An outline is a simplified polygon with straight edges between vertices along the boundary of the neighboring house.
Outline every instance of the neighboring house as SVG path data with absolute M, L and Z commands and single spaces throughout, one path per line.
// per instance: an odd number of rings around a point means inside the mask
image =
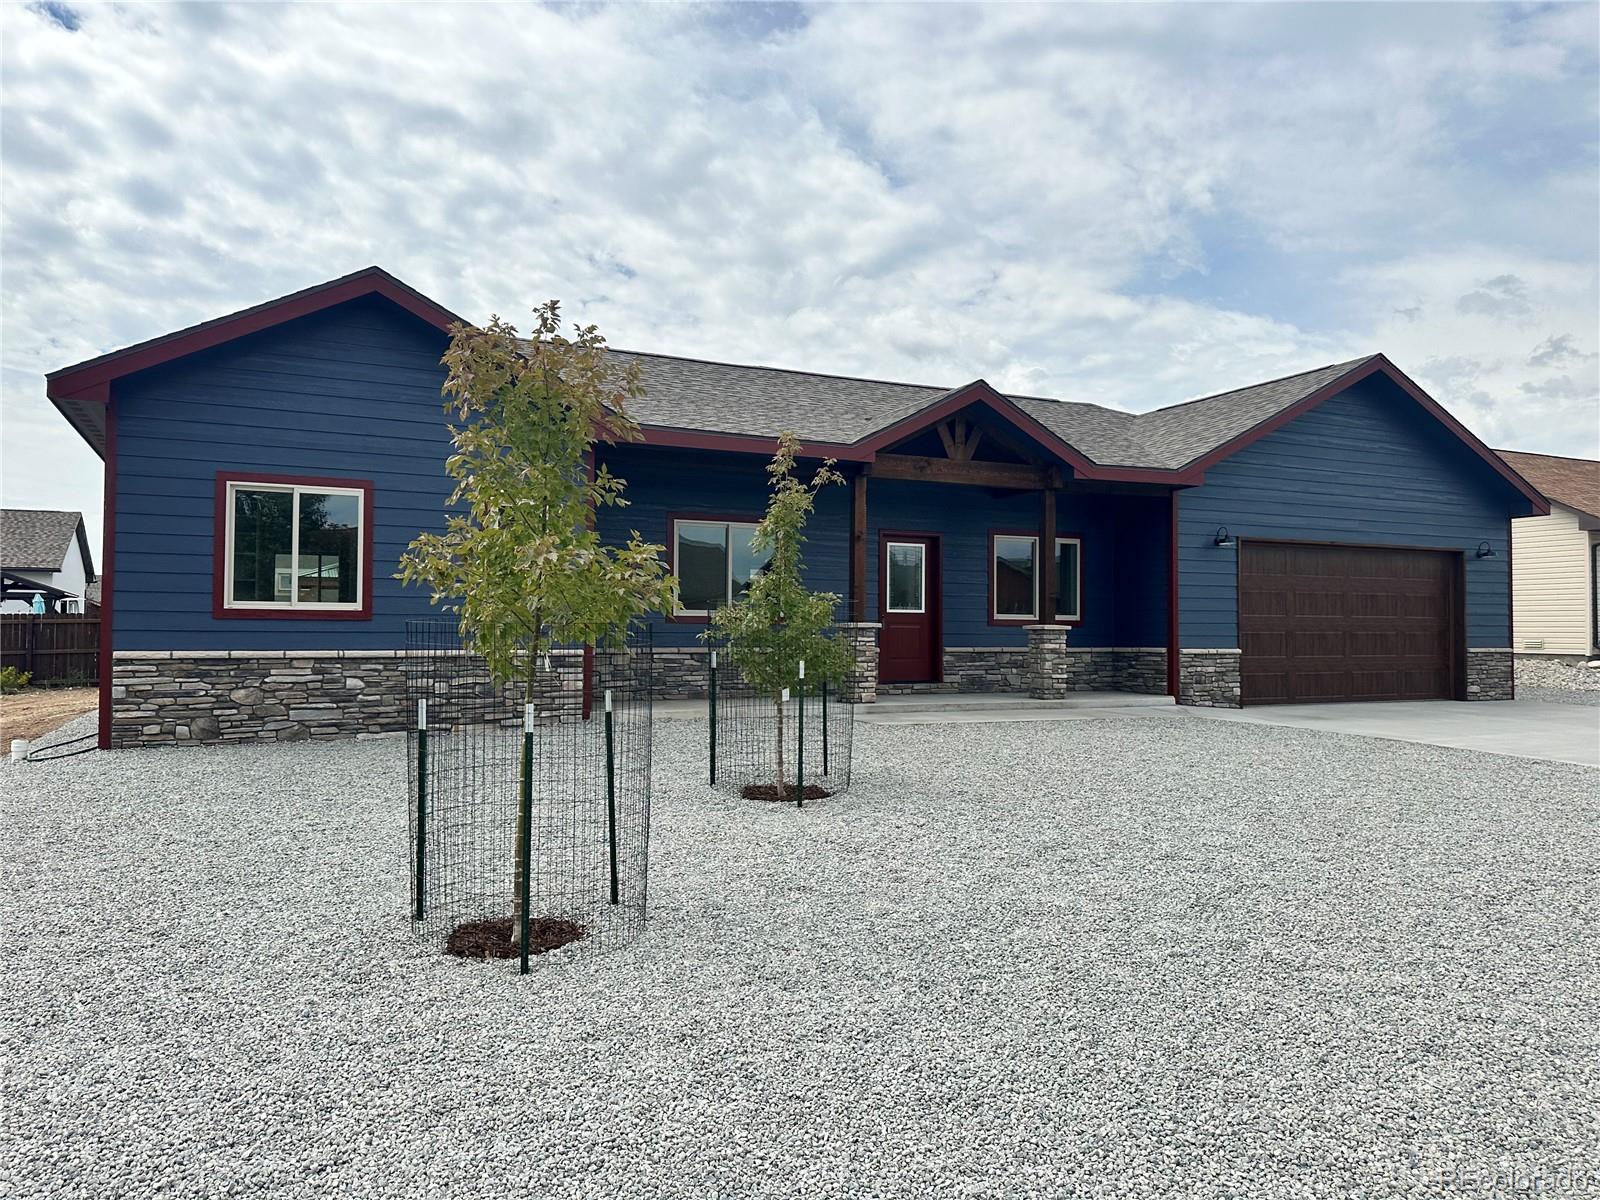
M 627 480 L 630 507 L 602 509 L 599 528 L 614 539 L 633 529 L 664 546 L 683 584 L 680 611 L 653 619 L 662 692 L 688 696 L 701 686 L 706 611 L 738 594 L 760 564 L 748 541 L 766 501 L 765 465 L 781 430 L 794 429 L 809 455 L 835 457 L 850 481 L 819 496 L 806 550 L 810 586 L 838 592 L 860 659 L 859 694 L 891 689 L 1131 689 L 1203 704 L 1511 696 L 1509 521 L 1549 509 L 1538 492 L 1380 354 L 1135 416 L 1095 405 L 1002 395 L 982 379 L 948 389 L 616 351 L 617 362 L 639 364 L 648 394 L 633 407 L 644 441 L 598 449 L 600 461 Z M 439 393 L 450 312 L 379 269 L 371 269 L 50 374 L 47 394 L 107 464 L 102 737 L 107 745 L 226 738 L 294 738 L 400 727 L 407 720 L 401 666 L 407 620 L 431 612 L 426 592 L 393 579 L 398 557 L 418 530 L 442 528 L 448 437 Z
M 1550 513 L 1518 520 L 1513 525 L 1513 647 L 1522 653 L 1589 656 L 1600 651 L 1600 461 L 1502 450 L 1497 453 L 1550 500 Z
M 60 613 L 85 613 L 85 594 L 97 579 L 82 517 L 79 512 L 23 509 L 4 509 L 0 511 L 0 613 L 31 613 L 35 596 L 42 596 L 48 611 Z

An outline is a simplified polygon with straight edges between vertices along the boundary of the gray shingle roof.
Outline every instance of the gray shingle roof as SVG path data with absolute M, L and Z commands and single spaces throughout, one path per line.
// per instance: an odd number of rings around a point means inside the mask
M 629 408 L 639 424 L 699 432 L 771 437 L 791 429 L 804 440 L 845 445 L 856 443 L 949 395 L 954 389 L 714 362 L 613 349 L 614 360 L 639 366 L 646 394 Z M 1358 359 L 1136 415 L 1096 404 L 1031 397 L 1009 397 L 1022 409 L 1098 465 L 1178 469 L 1293 404 L 1368 360 Z
M 1149 457 L 1143 465 L 1177 468 L 1183 466 L 1301 400 L 1369 360 L 1370 356 L 1147 412 L 1135 418 L 1134 435 Z
M 635 420 L 641 424 L 769 438 L 791 429 L 805 439 L 849 444 L 861 439 L 939 399 L 950 389 L 801 372 L 767 367 L 734 365 L 627 351 L 611 351 L 611 357 L 624 364 L 638 364 L 646 394 L 628 407 Z
M 9 509 L 0 509 L 0 564 L 16 570 L 59 571 L 83 521 L 80 513 L 54 510 Z M 87 561 L 87 548 L 85 543 L 86 564 L 92 573 L 92 563 Z

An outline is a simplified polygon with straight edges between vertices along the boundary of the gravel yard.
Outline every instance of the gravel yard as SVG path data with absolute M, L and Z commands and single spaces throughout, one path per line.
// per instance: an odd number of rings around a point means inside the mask
M 1593 668 L 1544 657 L 1522 655 L 1515 659 L 1515 682 L 1517 699 L 1522 700 L 1574 704 L 1600 705 L 1600 668 Z
M 1494 1179 L 1596 1184 L 1600 1141 L 1600 958 L 1596 773 L 1585 768 L 1261 725 L 1141 717 L 1133 720 L 858 728 L 856 782 L 849 795 L 797 811 L 719 796 L 702 786 L 701 724 L 676 721 L 659 727 L 650 932 L 632 948 L 538 964 L 533 975 L 421 953 L 405 931 L 404 743 L 395 740 L 99 754 L 7 770 L 5 1104 L 0 1193 L 73 1196 L 1126 1195 L 1372 1196 L 1490 1193 Z

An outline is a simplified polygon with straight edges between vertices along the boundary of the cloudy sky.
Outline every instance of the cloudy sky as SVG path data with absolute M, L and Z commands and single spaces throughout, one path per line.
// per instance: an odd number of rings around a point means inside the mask
M 466 317 L 517 316 L 550 295 L 624 347 L 951 385 L 980 376 L 1007 390 L 1144 409 L 1381 349 L 1493 445 L 1570 454 L 1600 453 L 1596 6 L 772 6 L 632 7 L 88 5 L 55 0 L 0 10 L 0 235 L 5 503 L 84 509 L 98 530 L 100 464 L 44 400 L 43 372 L 377 262 Z

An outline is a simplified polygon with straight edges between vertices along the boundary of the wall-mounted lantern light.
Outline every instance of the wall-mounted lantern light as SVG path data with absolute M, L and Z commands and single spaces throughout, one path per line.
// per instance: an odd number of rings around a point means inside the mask
M 1495 557 L 1495 552 L 1491 545 L 1488 541 L 1481 541 L 1476 550 L 1476 557 L 1480 559 Z
M 1229 532 L 1226 526 L 1220 526 L 1217 531 L 1215 536 L 1214 543 L 1217 547 L 1233 547 L 1237 545 L 1236 540 Z

